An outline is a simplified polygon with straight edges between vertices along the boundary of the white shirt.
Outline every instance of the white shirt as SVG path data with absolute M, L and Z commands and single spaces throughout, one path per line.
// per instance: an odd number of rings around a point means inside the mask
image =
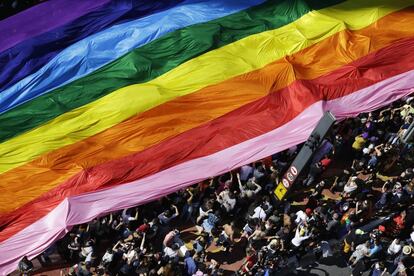
M 85 263 L 90 262 L 91 262 L 92 256 L 92 252 L 91 252 L 86 256 L 85 261 Z
M 309 238 L 311 236 L 300 236 L 300 231 L 298 226 L 296 230 L 295 236 L 292 240 L 291 243 L 297 247 L 299 247 L 303 241 Z
M 233 199 L 229 197 L 229 191 L 225 191 L 227 190 L 220 192 L 220 197 L 218 198 L 218 202 L 224 206 L 227 212 L 229 212 L 234 209 L 234 208 L 236 204 L 236 200 L 234 197 Z
M 83 247 L 81 248 L 81 252 L 84 257 L 88 256 L 93 250 L 92 246 L 86 246 L 88 247 Z
M 130 250 L 126 255 L 124 252 L 124 257 L 127 259 L 128 263 L 132 262 L 134 260 L 138 257 L 138 254 L 136 250 Z
M 359 260 L 366 256 L 365 255 L 369 253 L 369 250 L 365 244 L 362 244 L 358 245 L 352 255 L 356 260 Z
M 347 183 L 344 187 L 344 192 L 346 193 L 350 193 L 354 191 L 358 188 L 357 184 L 353 182 L 349 183 L 349 184 Z
M 401 244 L 397 244 L 395 238 L 392 243 L 390 245 L 387 251 L 388 254 L 393 255 L 399 253 L 402 247 Z
M 414 230 L 410 235 L 411 240 L 414 242 Z
M 112 261 L 113 259 L 113 253 L 106 252 L 102 258 L 102 260 L 104 263 L 108 263 Z
M 171 248 L 169 247 L 165 247 L 164 250 L 164 254 L 169 257 L 172 258 L 174 258 L 179 254 Z
M 202 207 L 199 207 L 199 215 L 200 217 L 204 217 L 208 215 L 209 212 L 207 212 L 209 211 L 205 212 Z
M 296 224 L 300 224 L 302 222 L 306 221 L 308 217 L 307 217 L 306 213 L 301 210 L 297 212 L 296 213 L 296 217 L 295 222 Z
M 178 253 L 178 255 L 181 257 L 185 257 L 186 253 L 188 250 L 186 246 L 184 245 L 183 245 L 179 248 Z
M 261 206 L 259 206 L 254 209 L 254 215 L 253 213 L 252 218 L 258 218 L 263 221 L 265 221 L 266 215 L 266 213 Z

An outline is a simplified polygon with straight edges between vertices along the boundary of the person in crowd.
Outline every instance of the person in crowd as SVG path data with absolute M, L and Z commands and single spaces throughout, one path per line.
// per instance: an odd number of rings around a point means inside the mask
M 366 271 L 375 276 L 394 275 L 411 275 L 414 267 L 414 173 L 413 142 L 403 143 L 401 137 L 412 122 L 414 114 L 413 99 L 337 123 L 323 140 L 305 171 L 296 181 L 301 185 L 282 202 L 275 200 L 273 191 L 303 145 L 299 145 L 231 171 L 202 181 L 143 206 L 135 206 L 97 218 L 86 224 L 75 226 L 66 237 L 56 243 L 56 249 L 67 262 L 73 264 L 68 275 L 221 275 L 223 264 L 230 264 L 241 260 L 236 258 L 242 251 L 244 260 L 236 273 L 240 275 L 273 275 L 288 270 L 291 275 L 296 273 L 300 266 L 305 266 L 309 259 L 324 258 L 335 255 L 348 262 L 350 275 L 359 275 Z M 33 270 L 33 264 L 24 257 L 19 264 L 19 270 L 27 275 Z
M 33 263 L 29 260 L 28 260 L 27 256 L 24 256 L 20 262 L 19 262 L 18 266 L 19 272 L 23 275 L 30 275 L 34 268 Z

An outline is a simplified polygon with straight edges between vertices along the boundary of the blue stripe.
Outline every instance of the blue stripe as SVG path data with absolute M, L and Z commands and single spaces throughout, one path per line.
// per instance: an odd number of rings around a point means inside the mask
M 32 99 L 93 72 L 105 65 L 136 48 L 146 44 L 168 33 L 187 26 L 213 20 L 251 7 L 263 3 L 265 0 L 188 0 L 170 9 L 140 19 L 117 25 L 79 41 L 64 50 L 38 71 L 0 93 L 0 114 Z
M 166 0 L 162 1 L 144 0 L 137 1 L 125 0 L 116 0 L 82 16 L 66 24 L 21 42 L 16 45 L 5 50 L 0 53 L 0 90 L 4 90 L 17 82 L 27 76 L 34 73 L 38 70 L 65 48 L 93 34 L 101 31 L 114 25 L 144 17 L 173 7 L 185 0 Z

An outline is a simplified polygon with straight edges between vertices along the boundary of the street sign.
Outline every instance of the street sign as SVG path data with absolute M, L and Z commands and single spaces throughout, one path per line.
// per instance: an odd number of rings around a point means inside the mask
M 290 186 L 290 184 L 288 180 L 284 178 L 282 180 L 283 186 L 286 186 L 284 187 L 289 188 Z
M 288 172 L 287 172 L 286 176 L 290 184 L 291 183 L 294 181 L 294 177 L 292 173 Z
M 295 176 L 297 176 L 298 172 L 296 167 L 295 166 L 291 166 L 290 168 L 290 172 Z
M 282 183 L 279 183 L 274 192 L 276 196 L 279 200 L 282 200 L 287 191 L 287 190 Z
M 301 149 L 284 175 L 281 183 L 279 183 L 274 191 L 274 193 L 279 200 L 282 200 L 285 196 L 287 192 L 291 189 L 299 175 L 308 164 L 311 160 L 313 155 L 318 149 L 323 139 L 335 121 L 335 117 L 329 112 L 326 112 L 317 125 L 302 148 Z

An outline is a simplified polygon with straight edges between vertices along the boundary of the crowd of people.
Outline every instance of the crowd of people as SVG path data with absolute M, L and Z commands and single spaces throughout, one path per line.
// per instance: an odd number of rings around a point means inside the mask
M 414 212 L 413 208 L 414 188 L 414 142 L 403 143 L 402 138 L 412 123 L 414 115 L 414 100 L 409 98 L 382 109 L 337 123 L 323 140 L 313 156 L 308 168 L 297 181 L 293 190 L 283 202 L 276 200 L 273 193 L 274 189 L 302 146 L 293 147 L 272 156 L 194 185 L 151 203 L 97 218 L 87 224 L 76 226 L 63 238 L 37 258 L 45 266 L 51 265 L 50 255 L 57 252 L 71 267 L 61 272 L 66 275 L 222 275 L 229 272 L 223 269 L 224 264 L 243 259 L 235 274 L 240 275 L 273 275 L 277 273 L 291 275 L 307 269 L 313 263 L 338 256 L 353 275 L 360 275 L 368 270 L 373 276 L 388 275 L 412 275 L 414 267 Z M 32 262 L 25 258 L 18 264 L 21 273 L 29 273 L 33 268 Z

